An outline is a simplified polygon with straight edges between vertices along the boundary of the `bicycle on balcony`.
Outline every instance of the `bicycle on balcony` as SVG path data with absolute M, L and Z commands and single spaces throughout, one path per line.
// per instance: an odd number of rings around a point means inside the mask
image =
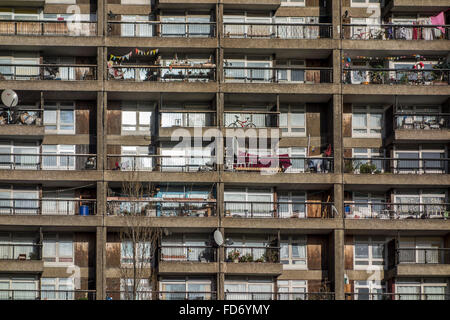
M 236 120 L 228 125 L 228 127 L 232 127 L 237 128 L 239 127 L 244 128 L 256 128 L 256 125 L 252 122 L 251 122 L 249 117 L 247 117 L 245 121 L 243 121 L 239 120 L 239 116 L 235 115 Z

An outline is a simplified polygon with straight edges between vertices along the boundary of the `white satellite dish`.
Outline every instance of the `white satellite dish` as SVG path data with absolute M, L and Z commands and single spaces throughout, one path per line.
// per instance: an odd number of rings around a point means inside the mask
M 217 245 L 220 246 L 224 243 L 223 237 L 221 233 L 217 228 L 214 233 L 214 239 Z
M 6 89 L 2 92 L 1 97 L 2 102 L 6 107 L 10 107 L 9 108 L 17 106 L 18 102 L 18 97 L 17 93 L 12 90 L 8 89 Z

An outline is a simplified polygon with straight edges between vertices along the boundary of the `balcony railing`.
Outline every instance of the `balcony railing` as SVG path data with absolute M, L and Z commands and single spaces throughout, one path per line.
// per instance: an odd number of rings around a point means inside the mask
M 236 172 L 245 172 L 254 171 L 258 172 L 263 171 L 273 171 L 283 173 L 332 173 L 334 166 L 334 157 L 301 157 L 293 156 L 289 157 L 281 155 L 277 157 L 271 156 L 260 156 L 248 154 L 243 154 L 233 158 L 229 157 L 225 157 L 225 170 Z
M 345 208 L 345 218 L 350 219 L 445 219 L 450 218 L 450 203 L 386 203 L 382 202 L 366 203 L 346 202 L 344 206 Z
M 225 300 L 334 300 L 334 293 L 330 292 L 225 292 Z
M 216 156 L 179 156 L 175 155 L 171 156 L 151 155 L 108 155 L 108 170 L 133 171 L 147 171 L 170 172 L 204 172 L 217 170 L 215 164 L 216 160 Z
M 30 153 L 0 153 L 0 170 L 92 170 L 96 169 L 96 154 L 52 154 Z
M 97 66 L 89 64 L 0 64 L 0 80 L 50 80 L 73 81 L 97 80 Z
M 97 22 L 85 21 L 40 21 L 18 20 L 11 21 L 5 20 L 0 20 L 0 35 L 19 35 L 42 36 L 97 36 Z
M 280 263 L 280 247 L 260 246 L 255 247 L 249 246 L 244 247 L 236 246 L 227 246 L 225 254 L 227 262 L 244 263 L 252 262 L 259 263 Z
M 96 290 L 46 290 L 6 289 L 0 289 L 0 300 L 96 300 Z
M 404 112 L 400 113 L 394 114 L 394 129 L 417 130 L 443 130 L 450 129 L 450 114 L 446 113 L 409 113 Z
M 224 23 L 224 29 L 223 36 L 227 38 L 248 38 L 291 39 L 309 39 L 332 38 L 332 24 L 319 23 L 313 24 L 298 24 L 280 23 L 272 24 L 250 23 L 228 23 Z
M 357 293 L 351 292 L 353 293 L 345 293 L 345 299 L 348 300 L 450 300 L 450 294 L 428 293 L 368 293 Z
M 200 127 L 198 128 L 206 127 L 215 126 L 215 111 L 211 111 L 207 112 L 203 111 L 199 112 L 189 111 L 190 112 L 164 110 L 160 112 L 160 125 L 162 128 L 173 127 Z
M 450 264 L 450 248 L 409 248 L 404 247 L 396 249 L 396 261 L 398 265 L 403 263 L 408 264 Z
M 139 200 L 107 200 L 107 211 L 109 215 L 139 215 L 153 217 L 201 217 L 214 216 L 216 213 L 216 200 L 209 200 L 169 199 L 171 200 L 166 199 L 154 198 L 155 199 Z
M 131 291 L 106 290 L 107 300 L 216 300 L 217 296 L 215 291 L 159 291 L 139 290 L 135 293 Z
M 19 198 L 10 199 L 8 198 L 0 198 L 0 215 L 57 215 L 59 216 L 64 215 L 96 215 L 96 200 L 90 199 L 72 199 L 50 198 L 41 199 Z
M 343 39 L 356 40 L 449 40 L 450 25 L 422 25 L 418 24 L 414 25 L 408 24 L 342 24 L 343 30 L 342 35 Z M 442 32 L 439 28 L 443 28 L 445 32 Z
M 42 245 L 38 244 L 0 244 L 0 260 L 41 260 L 41 253 Z
M 211 38 L 216 37 L 216 22 L 172 22 L 150 21 L 108 21 L 108 35 L 111 36 L 134 37 L 171 37 L 194 38 Z
M 343 68 L 343 84 L 367 84 L 412 85 L 448 85 L 450 77 L 450 69 L 399 69 L 377 68 Z
M 278 127 L 278 112 L 249 112 L 247 113 L 243 112 L 229 111 L 225 111 L 224 116 L 224 126 L 232 128 L 261 128 Z
M 134 81 L 173 82 L 181 81 L 188 82 L 208 82 L 216 80 L 216 69 L 214 64 L 201 64 L 197 66 L 193 65 L 161 66 L 137 65 L 115 65 L 108 68 L 108 80 Z
M 42 119 L 43 109 L 24 109 L 20 108 L 20 109 L 7 110 L 7 109 L 0 110 L 0 125 L 31 125 L 42 126 Z
M 217 249 L 209 246 L 179 246 L 163 245 L 160 249 L 160 261 L 195 262 L 203 262 L 205 263 L 218 261 L 216 260 L 217 254 Z
M 447 174 L 449 171 L 449 167 L 450 159 L 446 158 L 369 158 L 358 158 L 344 158 L 345 168 L 345 173 L 362 174 L 379 174 L 383 173 L 402 174 Z
M 326 67 L 307 68 L 303 67 L 241 67 L 237 66 L 235 67 L 224 65 L 224 82 L 253 83 L 304 84 L 332 83 L 333 79 L 332 73 L 334 69 Z
M 224 204 L 225 216 L 247 218 L 326 218 L 334 218 L 333 203 L 327 202 L 301 202 L 289 201 L 281 202 L 283 201 L 275 202 L 255 202 L 233 201 L 225 201 Z

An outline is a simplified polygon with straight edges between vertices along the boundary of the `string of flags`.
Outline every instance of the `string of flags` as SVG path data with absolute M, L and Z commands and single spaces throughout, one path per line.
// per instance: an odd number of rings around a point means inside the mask
M 388 60 L 389 61 L 396 61 L 408 59 L 413 59 L 425 61 L 428 59 L 429 60 L 438 60 L 438 61 L 442 60 L 442 57 L 438 57 L 424 56 L 418 54 L 415 54 L 411 55 L 406 55 L 390 57 L 382 57 L 360 56 L 355 56 L 353 59 L 355 60 L 376 61 Z M 351 58 L 346 55 L 344 55 L 342 59 L 342 63 L 347 67 L 349 67 L 349 63 L 353 60 Z
M 147 50 L 146 51 L 135 48 L 136 49 L 132 50 L 128 53 L 122 56 L 117 56 L 113 54 L 110 54 L 109 60 L 112 61 L 117 61 L 121 62 L 125 60 L 129 60 L 133 55 L 146 56 L 154 56 L 158 54 L 159 53 L 159 49 Z

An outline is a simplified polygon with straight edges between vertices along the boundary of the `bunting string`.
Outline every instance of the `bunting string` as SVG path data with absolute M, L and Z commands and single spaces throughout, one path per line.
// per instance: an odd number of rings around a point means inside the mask
M 132 50 L 128 53 L 122 56 L 117 56 L 113 54 L 110 54 L 109 60 L 112 61 L 117 61 L 121 62 L 125 60 L 129 61 L 128 60 L 134 55 L 143 56 L 154 56 L 158 54 L 159 53 L 159 49 L 147 50 L 146 51 L 135 48 L 136 49 Z

